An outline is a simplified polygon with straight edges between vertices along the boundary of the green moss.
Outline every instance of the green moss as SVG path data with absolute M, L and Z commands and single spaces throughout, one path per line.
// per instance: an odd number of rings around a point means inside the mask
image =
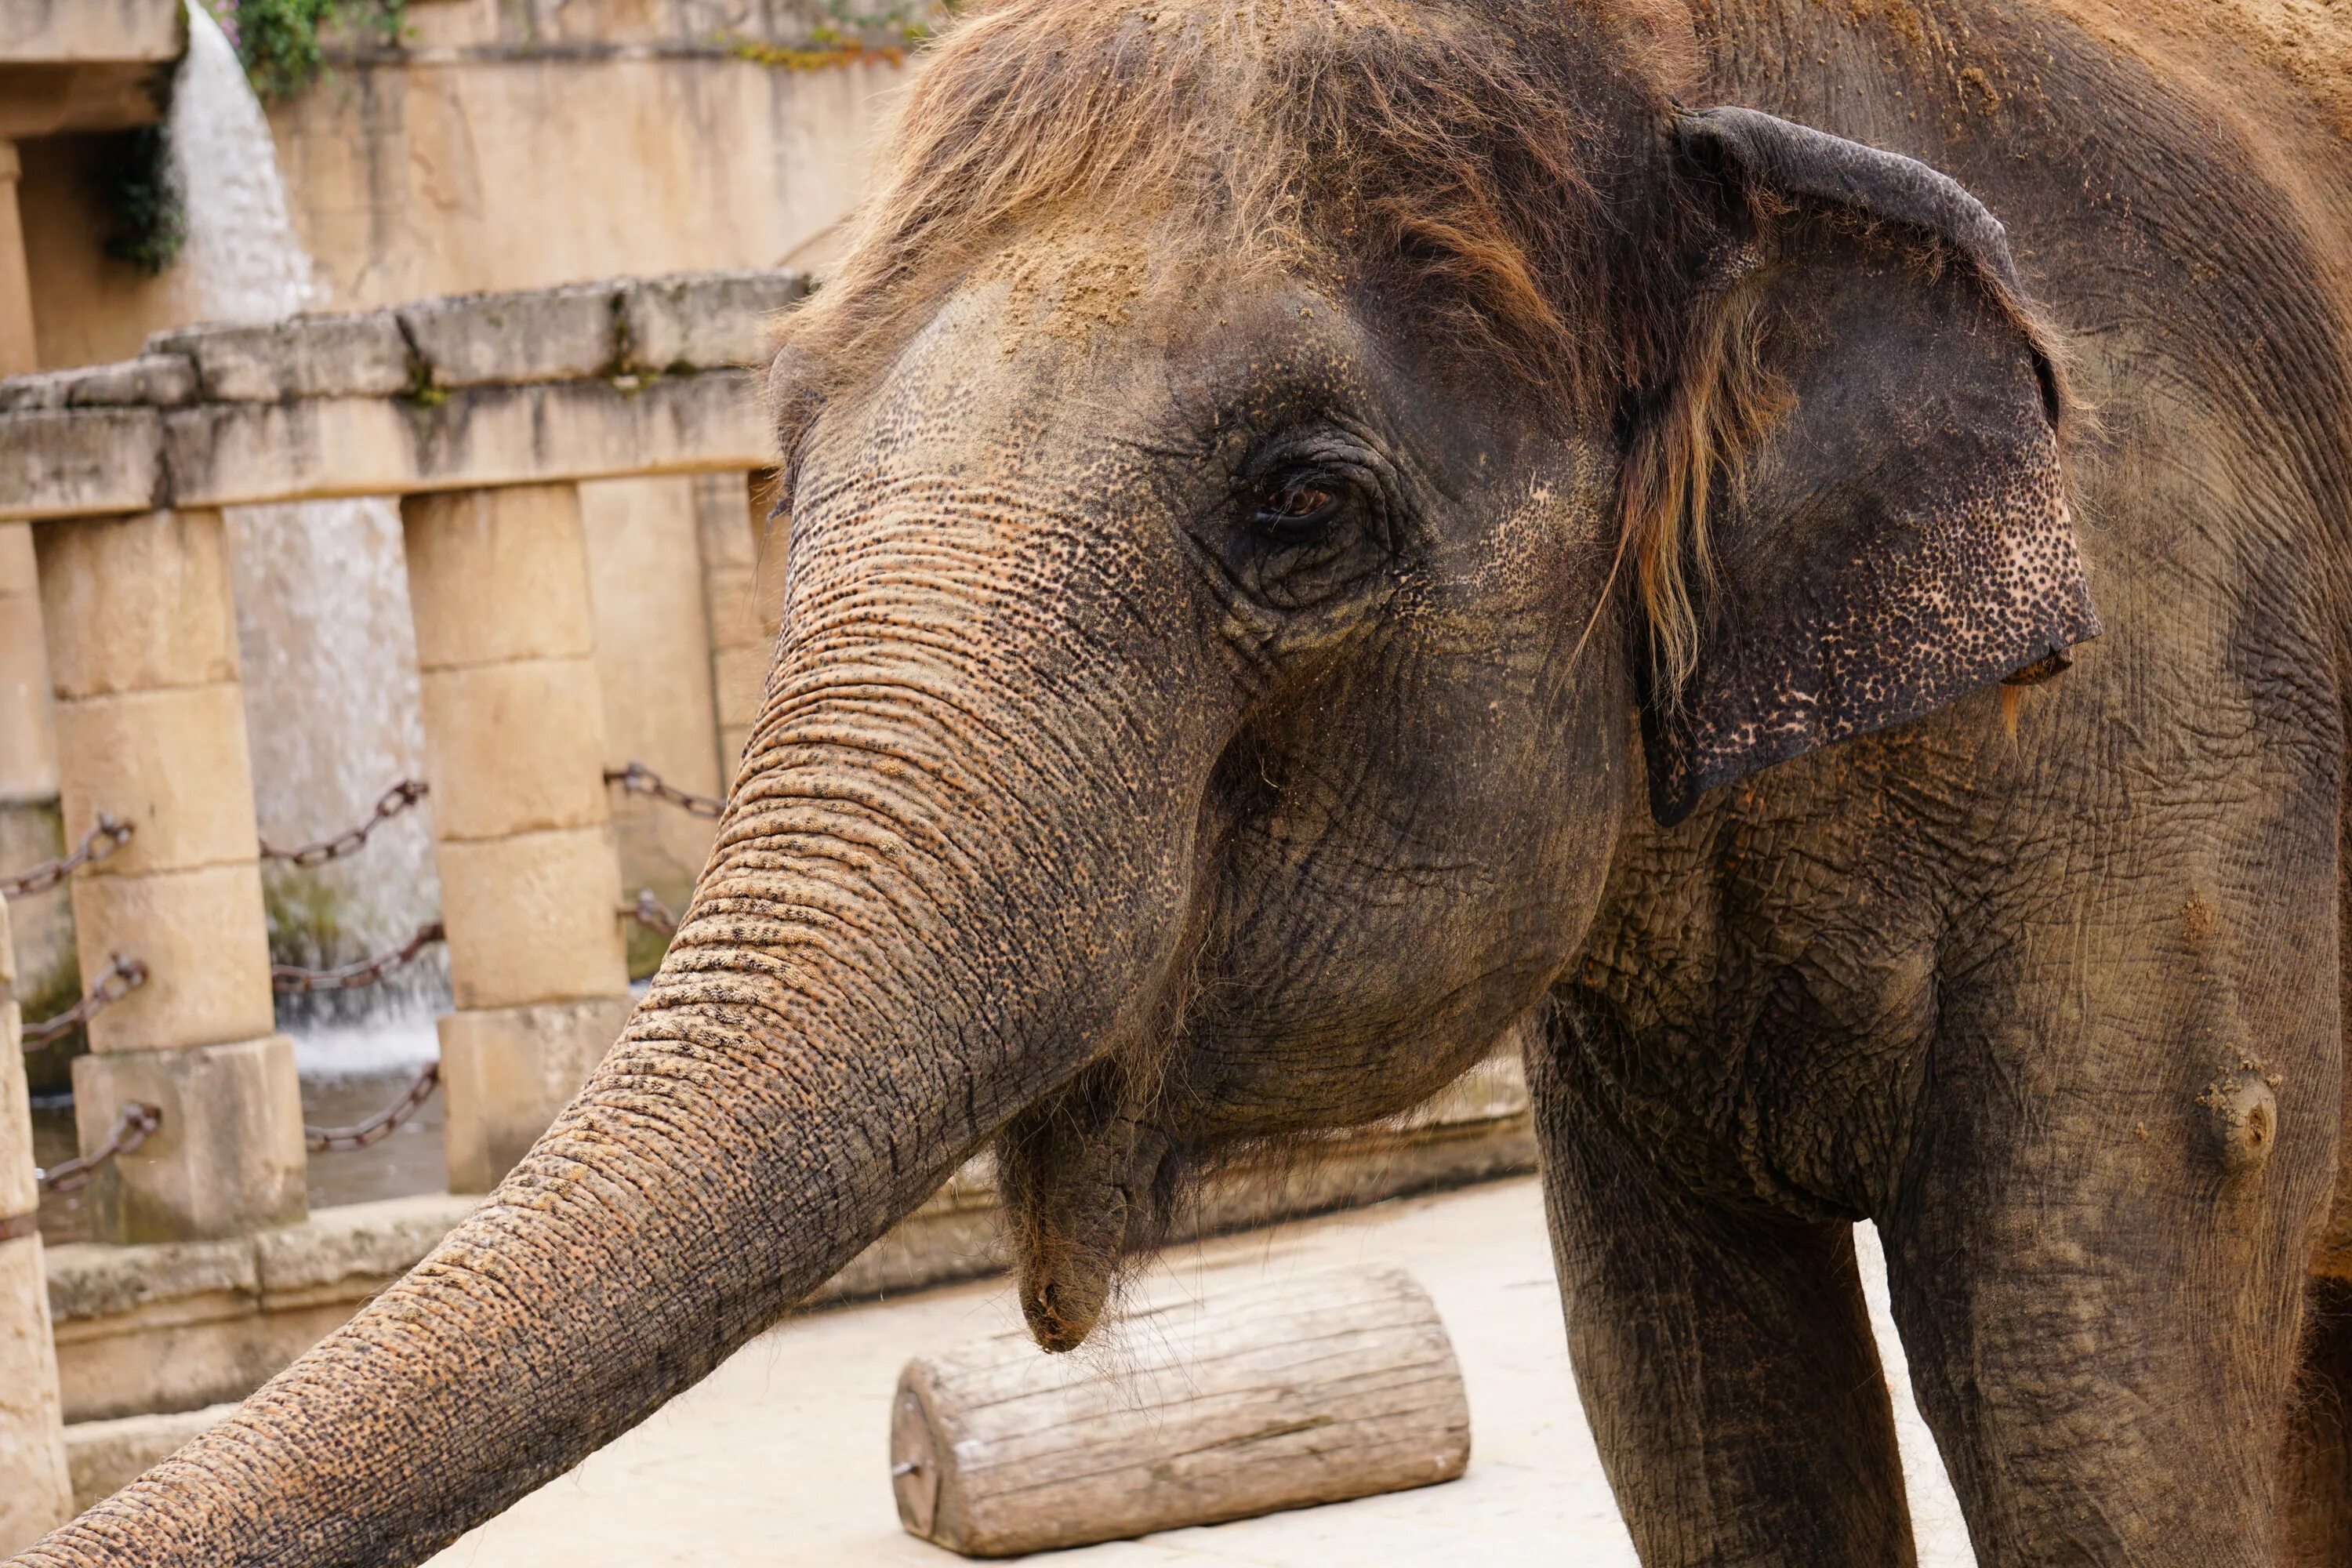
M 99 194 L 110 221 L 105 253 L 154 277 L 174 262 L 185 241 L 184 196 L 173 170 L 169 129 L 160 124 L 138 128 L 110 138 L 95 168 Z

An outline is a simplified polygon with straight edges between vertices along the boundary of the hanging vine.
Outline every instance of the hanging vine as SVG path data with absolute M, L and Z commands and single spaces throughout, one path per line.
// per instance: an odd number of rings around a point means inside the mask
M 320 34 L 323 27 L 340 24 L 376 37 L 385 47 L 398 45 L 407 34 L 406 0 L 211 0 L 217 19 L 235 47 L 257 93 L 268 99 L 296 95 L 314 84 L 326 67 Z

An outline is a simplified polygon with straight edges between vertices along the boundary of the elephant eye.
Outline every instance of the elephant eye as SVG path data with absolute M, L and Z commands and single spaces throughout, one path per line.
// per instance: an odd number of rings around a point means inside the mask
M 1301 543 L 1316 539 L 1327 531 L 1340 510 L 1341 500 L 1332 487 L 1309 479 L 1295 478 L 1262 492 L 1253 520 L 1259 531 L 1281 543 Z

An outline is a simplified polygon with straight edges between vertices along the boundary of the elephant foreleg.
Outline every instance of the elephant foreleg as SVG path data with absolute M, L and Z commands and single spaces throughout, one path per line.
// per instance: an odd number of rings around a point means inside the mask
M 2314 1280 L 2306 1301 L 2303 1361 L 2294 1412 L 2288 1434 L 2284 1507 L 2285 1561 L 2294 1568 L 2352 1568 L 2352 1282 L 2325 1277 Z
M 1646 1567 L 1904 1568 L 1916 1561 L 1890 1404 L 1872 1337 L 1849 1227 L 1719 1211 L 1679 1191 L 1538 1051 L 1530 1053 L 1547 1193 L 1576 1377 L 1612 1487 Z

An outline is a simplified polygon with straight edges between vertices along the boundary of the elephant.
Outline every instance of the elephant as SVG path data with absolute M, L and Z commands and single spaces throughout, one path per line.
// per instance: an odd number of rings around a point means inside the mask
M 983 1147 L 996 1153 L 1022 1311 L 1047 1352 L 1087 1338 L 1126 1266 L 1221 1163 L 1404 1110 L 1514 1033 L 1526 1044 L 1570 1351 L 1600 1451 L 1644 1563 L 1860 1565 L 1914 1562 L 1888 1398 L 1864 1316 L 1852 1226 L 1877 1224 L 1914 1382 L 1986 1565 L 2349 1561 L 2339 1142 L 2352 166 L 2326 16 L 2242 0 L 987 0 L 928 50 L 843 259 L 779 328 L 766 387 L 779 437 L 783 629 L 715 849 L 668 955 L 617 1046 L 482 1209 L 413 1271 L 210 1432 L 25 1555 L 26 1565 L 413 1563 L 632 1426 L 767 1327 Z

